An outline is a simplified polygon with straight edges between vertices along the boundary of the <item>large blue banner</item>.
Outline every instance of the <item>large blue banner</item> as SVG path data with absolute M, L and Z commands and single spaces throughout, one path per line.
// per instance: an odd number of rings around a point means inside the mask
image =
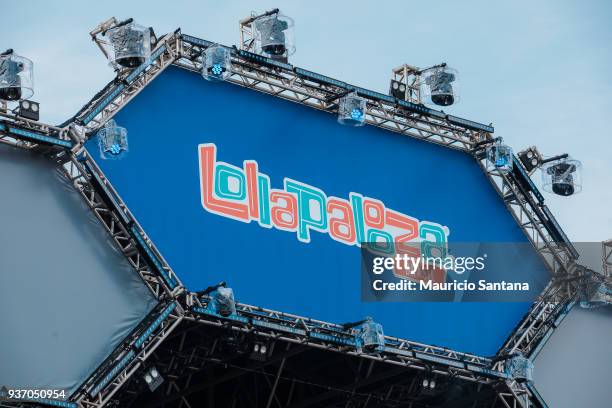
M 352 128 L 338 125 L 335 116 L 227 83 L 209 83 L 194 73 L 171 67 L 159 76 L 115 117 L 118 124 L 128 129 L 130 150 L 126 159 L 101 161 L 101 168 L 189 290 L 199 290 L 224 279 L 233 288 L 239 301 L 336 323 L 358 320 L 369 315 L 384 326 L 385 334 L 481 354 L 493 354 L 530 306 L 528 302 L 482 303 L 372 302 L 361 300 L 361 242 L 424 242 L 421 252 L 445 250 L 455 242 L 493 242 L 527 243 L 525 236 L 473 158 L 467 154 L 372 127 Z M 529 268 L 516 267 L 513 279 L 529 283 L 532 290 L 539 291 L 548 280 L 548 272 L 533 250 L 521 256 Z M 97 156 L 95 142 L 91 140 L 88 148 Z

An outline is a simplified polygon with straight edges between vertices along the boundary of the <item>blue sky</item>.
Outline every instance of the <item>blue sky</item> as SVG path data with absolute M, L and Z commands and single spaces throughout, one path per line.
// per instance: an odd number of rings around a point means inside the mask
M 535 144 L 545 156 L 568 152 L 584 162 L 584 192 L 571 198 L 559 198 L 547 194 L 547 201 L 571 239 L 577 241 L 598 241 L 612 237 L 612 136 L 608 122 L 612 113 L 612 46 L 612 4 L 605 1 L 517 1 L 504 3 L 485 1 L 452 1 L 418 2 L 413 1 L 343 2 L 319 1 L 188 1 L 144 2 L 107 0 L 102 2 L 66 1 L 3 2 L 3 23 L 0 27 L 0 48 L 11 48 L 35 61 L 35 99 L 41 102 L 42 120 L 57 124 L 69 117 L 114 75 L 87 33 L 98 23 L 113 15 L 119 18 L 133 17 L 142 24 L 153 26 L 158 34 L 181 27 L 184 32 L 229 45 L 239 43 L 238 20 L 253 11 L 264 11 L 276 6 L 295 19 L 297 52 L 290 58 L 293 64 L 386 93 L 391 69 L 405 62 L 420 67 L 444 61 L 460 71 L 462 101 L 447 112 L 485 123 L 493 122 L 497 134 L 517 150 Z M 539 185 L 539 171 L 535 176 Z

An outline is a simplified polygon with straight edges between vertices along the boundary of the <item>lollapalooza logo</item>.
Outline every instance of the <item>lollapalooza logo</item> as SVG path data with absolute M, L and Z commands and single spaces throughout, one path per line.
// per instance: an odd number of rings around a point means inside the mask
M 259 172 L 257 161 L 245 160 L 242 168 L 217 160 L 217 149 L 215 144 L 199 144 L 199 156 L 201 199 L 203 207 L 211 213 L 247 223 L 257 221 L 261 227 L 277 229 L 296 233 L 298 241 L 310 243 L 312 231 L 326 233 L 333 239 L 344 244 L 360 246 L 365 242 L 371 243 L 367 247 L 383 254 L 406 253 L 412 256 L 446 256 L 449 229 L 437 223 L 419 220 L 388 208 L 379 200 L 351 192 L 348 200 L 327 195 L 319 188 L 285 177 L 283 183 L 283 189 L 272 188 L 269 175 Z

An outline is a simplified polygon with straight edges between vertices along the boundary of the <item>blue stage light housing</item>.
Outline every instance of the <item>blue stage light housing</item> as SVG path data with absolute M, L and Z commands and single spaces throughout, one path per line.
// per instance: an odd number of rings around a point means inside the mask
M 231 288 L 220 286 L 217 289 L 210 293 L 210 301 L 208 304 L 207 309 L 212 312 L 220 315 L 226 317 L 236 314 L 236 309 L 233 290 Z
M 511 172 L 513 167 L 513 155 L 512 148 L 499 141 L 490 145 L 486 149 L 486 168 L 488 172 L 493 172 L 498 171 L 504 174 Z
M 202 57 L 203 64 L 202 69 L 202 74 L 205 79 L 210 80 L 224 80 L 231 74 L 231 55 L 230 50 L 221 46 L 215 45 L 208 48 L 203 52 Z
M 110 119 L 105 125 L 97 134 L 100 153 L 102 159 L 111 159 L 109 160 L 121 159 L 127 155 L 128 149 L 127 130 L 124 128 L 117 125 L 114 120 Z
M 0 100 L 13 101 L 30 98 L 33 94 L 33 63 L 28 59 L 14 54 L 12 49 L 10 49 L 0 55 Z
M 338 122 L 345 125 L 354 126 L 361 126 L 365 123 L 366 101 L 365 99 L 358 96 L 355 92 L 351 92 L 351 93 L 341 98 L 339 102 L 338 118 Z
M 382 325 L 373 321 L 369 316 L 365 321 L 352 329 L 353 333 L 357 336 L 357 343 L 365 353 L 376 353 L 383 352 L 385 348 L 385 340 Z
M 517 354 L 507 360 L 505 368 L 506 373 L 519 382 L 533 382 L 533 373 L 534 365 L 532 361 L 521 354 L 517 352 Z
M 351 111 L 351 118 L 356 121 L 363 121 L 363 115 L 364 117 L 363 111 L 359 110 L 361 109 L 353 108 Z

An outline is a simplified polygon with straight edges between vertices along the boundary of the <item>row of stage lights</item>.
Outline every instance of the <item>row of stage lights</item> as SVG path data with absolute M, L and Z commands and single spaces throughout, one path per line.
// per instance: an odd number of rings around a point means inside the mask
M 385 338 L 382 325 L 376 322 L 370 316 L 356 322 L 342 324 L 342 329 L 353 337 L 356 349 L 367 354 L 377 354 L 385 352 Z M 204 308 L 208 313 L 228 319 L 237 316 L 236 303 L 233 290 L 224 281 L 218 284 L 211 286 L 195 294 L 205 304 Z M 519 382 L 531 382 L 533 378 L 533 362 L 518 352 L 513 354 L 498 358 L 494 361 L 506 361 L 504 370 Z M 264 361 L 271 357 L 272 347 L 264 341 L 256 341 L 249 345 L 250 359 Z M 436 388 L 436 379 L 431 376 L 425 376 L 422 383 L 423 389 L 430 393 Z
M 343 329 L 348 332 L 354 337 L 357 348 L 366 353 L 378 353 L 384 351 L 385 339 L 382 325 L 373 321 L 371 317 L 367 317 L 361 321 L 343 324 Z M 225 318 L 229 318 L 236 315 L 237 312 L 233 289 L 227 286 L 225 281 L 196 293 L 206 304 L 205 308 L 208 313 L 214 314 Z M 259 354 L 266 355 L 268 350 L 266 345 L 256 345 L 253 351 L 255 357 Z
M 395 98 L 420 104 L 424 102 L 441 106 L 451 106 L 459 100 L 457 71 L 443 63 L 422 69 L 406 65 L 394 69 L 389 94 Z M 130 19 L 120 22 L 112 19 L 99 26 L 101 30 L 93 32 L 101 34 L 104 41 L 99 42 L 112 67 L 118 70 L 135 68 L 148 61 L 158 39 L 152 28 L 142 26 Z M 241 28 L 247 24 L 253 34 L 252 51 L 276 60 L 285 61 L 296 50 L 293 39 L 294 21 L 280 12 L 278 8 L 259 15 L 253 15 L 241 21 Z M 39 104 L 28 100 L 33 94 L 33 64 L 29 59 L 19 56 L 8 50 L 0 55 L 0 101 L 19 103 L 14 112 L 19 116 L 33 120 L 39 120 Z M 539 167 L 542 172 L 542 183 L 544 190 L 562 196 L 569 196 L 581 191 L 581 162 L 571 159 L 567 154 L 545 159 L 532 147 L 518 154 L 518 158 L 529 174 Z M 202 52 L 202 76 L 209 81 L 224 81 L 231 75 L 231 49 L 218 45 L 212 45 Z M 128 153 L 127 130 L 110 119 L 97 134 L 102 159 L 120 159 Z M 350 126 L 362 126 L 366 123 L 367 100 L 354 92 L 348 92 L 338 97 L 338 123 Z M 486 150 L 487 170 L 507 174 L 513 171 L 514 157 L 511 147 L 503 144 L 499 138 L 487 143 Z
M 582 188 L 582 166 L 580 161 L 571 158 L 568 154 L 564 154 L 545 159 L 541 155 L 534 146 L 518 153 L 518 158 L 525 169 L 530 174 L 534 172 L 538 167 L 541 171 L 541 176 L 542 186 L 545 191 L 562 196 L 570 196 L 580 192 Z M 488 172 L 498 172 L 506 175 L 512 172 L 514 168 L 514 156 L 512 148 L 504 144 L 501 138 L 498 138 L 487 143 L 485 152 L 486 158 L 486 167 Z

